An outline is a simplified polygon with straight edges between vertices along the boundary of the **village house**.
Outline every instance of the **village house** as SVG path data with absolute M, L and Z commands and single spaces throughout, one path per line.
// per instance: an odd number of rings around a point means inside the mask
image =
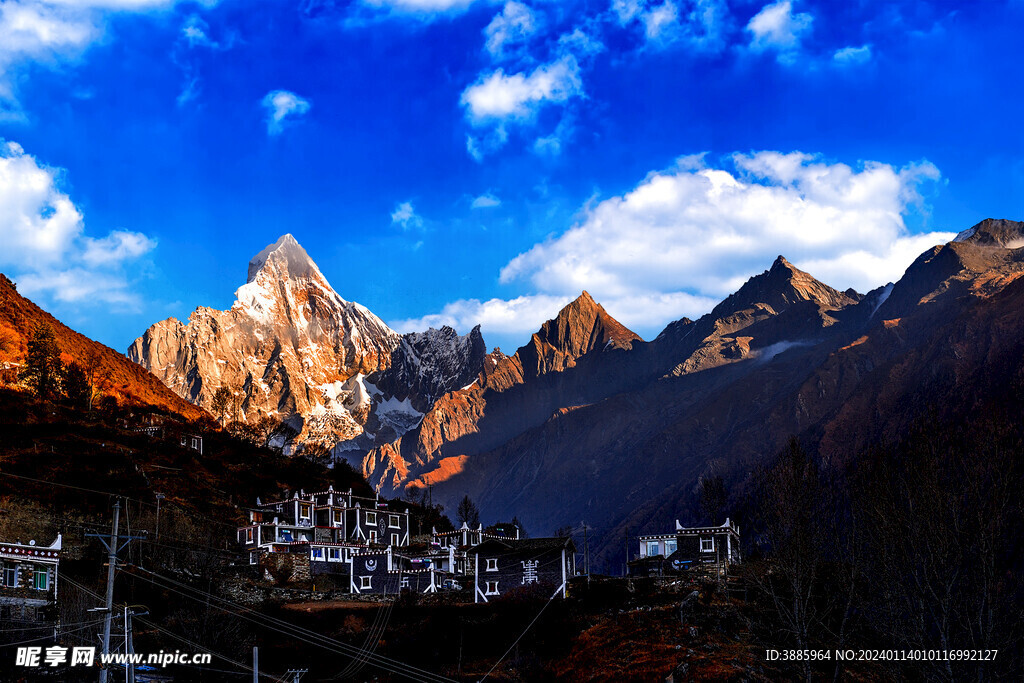
M 20 542 L 0 542 L 0 631 L 9 633 L 21 628 L 34 628 L 49 624 L 57 627 L 56 602 L 58 578 L 62 539 L 60 534 L 50 546 L 37 545 L 34 540 L 24 544 Z
M 683 527 L 677 519 L 675 533 L 639 536 L 639 556 L 629 563 L 629 573 L 634 576 L 659 575 L 696 568 L 723 570 L 741 561 L 739 527 L 727 518 L 721 526 Z
M 575 545 L 570 537 L 562 538 L 539 538 L 512 540 L 488 539 L 471 549 L 469 553 L 474 571 L 474 602 L 486 602 L 515 590 L 535 584 L 552 590 L 551 596 L 567 597 L 568 581 L 575 573 Z
M 431 552 L 427 555 L 443 563 L 443 558 L 450 553 L 450 559 L 444 568 L 458 575 L 467 576 L 474 573 L 469 551 L 487 540 L 494 540 L 510 542 L 520 540 L 521 530 L 517 525 L 510 523 L 497 524 L 485 529 L 481 524 L 475 529 L 470 528 L 464 521 L 461 528 L 447 532 L 437 532 L 436 528 L 432 529 L 431 544 Z
M 396 595 L 405 590 L 426 594 L 436 592 L 452 585 L 453 575 L 430 562 L 425 562 L 420 558 L 410 558 L 397 553 L 389 546 L 379 551 L 371 551 L 354 556 L 349 560 L 350 572 L 350 592 L 354 594 L 369 594 Z

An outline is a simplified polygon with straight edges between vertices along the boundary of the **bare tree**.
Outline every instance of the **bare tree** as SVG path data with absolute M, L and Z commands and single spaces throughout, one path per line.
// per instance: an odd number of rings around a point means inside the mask
M 457 523 L 463 523 L 472 528 L 476 528 L 480 523 L 479 510 L 474 502 L 466 495 L 459 503 L 456 511 Z

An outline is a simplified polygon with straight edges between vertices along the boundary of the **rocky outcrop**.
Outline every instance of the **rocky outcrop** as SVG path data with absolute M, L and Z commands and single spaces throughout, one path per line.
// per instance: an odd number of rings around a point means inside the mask
M 152 372 L 180 396 L 211 411 L 216 391 L 225 386 L 234 396 L 225 418 L 252 422 L 266 416 L 287 423 L 296 434 L 287 446 L 315 443 L 344 451 L 369 449 L 380 439 L 390 441 L 418 424 L 424 410 L 433 402 L 434 396 L 477 374 L 482 363 L 483 343 L 478 330 L 460 339 L 450 328 L 401 337 L 365 307 L 339 297 L 307 253 L 291 235 L 285 235 L 250 260 L 247 282 L 236 291 L 236 302 L 225 312 L 200 306 L 185 324 L 172 318 L 152 325 L 128 350 L 127 356 Z
M 483 368 L 469 385 L 441 396 L 425 414 L 419 426 L 394 443 L 380 446 L 369 453 L 363 463 L 363 474 L 381 491 L 396 492 L 411 484 L 420 485 L 437 483 L 463 471 L 467 457 L 505 442 L 527 429 L 543 422 L 564 405 L 584 402 L 607 395 L 609 387 L 603 380 L 600 365 L 612 355 L 621 356 L 642 339 L 611 316 L 586 291 L 564 308 L 511 357 L 496 350 L 483 359 Z

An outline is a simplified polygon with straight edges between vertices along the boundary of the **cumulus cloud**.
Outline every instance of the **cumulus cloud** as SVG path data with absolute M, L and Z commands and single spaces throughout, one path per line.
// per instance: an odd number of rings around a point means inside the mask
M 793 13 L 792 1 L 783 0 L 779 2 L 764 6 L 748 23 L 746 29 L 751 35 L 750 49 L 755 52 L 775 52 L 778 62 L 791 65 L 795 61 L 801 47 L 803 38 L 810 32 L 814 17 L 808 13 Z
M 855 65 L 864 64 L 870 61 L 872 57 L 872 49 L 870 45 L 865 45 L 858 47 L 846 47 L 835 51 L 833 55 L 833 60 L 840 65 Z
M 392 223 L 399 226 L 404 230 L 421 229 L 424 224 L 424 220 L 416 211 L 412 203 L 407 201 L 397 205 L 391 216 Z
M 480 208 L 493 208 L 501 205 L 501 200 L 489 192 L 475 198 L 471 203 L 471 207 L 475 209 Z
M 538 31 L 538 19 L 534 12 L 525 4 L 511 0 L 504 5 L 503 11 L 496 15 L 484 30 L 484 34 L 486 38 L 485 49 L 496 59 L 503 59 L 506 55 L 506 51 L 523 45 Z
M 567 102 L 571 98 L 581 96 L 583 92 L 579 65 L 574 56 L 566 55 L 551 63 L 539 66 L 528 74 L 524 73 L 507 74 L 500 68 L 483 76 L 463 92 L 461 101 L 471 122 L 478 126 L 497 121 L 510 120 L 529 121 L 544 105 Z
M 14 142 L 0 143 L 0 240 L 6 247 L 0 251 L 0 265 L 9 271 L 24 294 L 48 297 L 55 301 L 104 303 L 131 306 L 138 303 L 130 289 L 125 267 L 151 251 L 156 245 L 155 241 L 141 233 L 115 230 L 102 239 L 85 235 L 83 216 L 71 200 L 60 188 L 61 171 L 43 166 Z
M 721 50 L 725 45 L 725 33 L 729 24 L 729 12 L 725 0 L 663 0 L 656 2 L 649 0 L 613 0 L 612 13 L 617 18 L 619 25 L 624 27 L 636 24 L 642 29 L 647 47 L 662 48 L 681 43 L 699 51 Z
M 768 268 L 778 254 L 837 288 L 853 287 L 863 292 L 897 279 L 920 253 L 955 236 L 947 232 L 910 233 L 903 218 L 924 208 L 919 186 L 940 179 L 939 171 L 928 161 L 899 167 L 871 161 L 852 166 L 808 154 L 764 151 L 733 155 L 713 166 L 701 155 L 680 158 L 671 169 L 649 174 L 632 190 L 584 209 L 578 224 L 513 258 L 500 272 L 500 282 L 536 292 L 504 303 L 500 300 L 453 302 L 434 318 L 427 316 L 418 321 L 444 321 L 463 330 L 478 322 L 495 331 L 533 331 L 557 305 L 587 290 L 623 323 L 650 336 L 674 319 L 702 314 L 752 276 Z
M 288 119 L 294 119 L 303 116 L 309 112 L 311 105 L 309 101 L 287 90 L 275 90 L 267 93 L 261 102 L 266 111 L 268 135 L 274 136 L 282 133 Z
M 512 260 L 501 272 L 502 283 L 525 279 L 544 292 L 573 292 L 584 288 L 614 296 L 630 294 L 640 288 L 658 292 L 689 291 L 716 297 L 728 294 L 752 274 L 766 267 L 779 252 L 797 264 L 815 263 L 817 275 L 842 288 L 853 286 L 863 291 L 897 278 L 909 263 L 904 248 L 916 248 L 924 240 L 939 243 L 951 238 L 947 233 L 911 236 L 902 216 L 921 201 L 917 188 L 922 181 L 939 179 L 939 171 L 928 162 L 901 167 L 866 161 L 859 169 L 800 153 L 759 152 L 733 155 L 725 168 L 707 167 L 702 157 L 684 157 L 672 170 L 651 174 L 630 193 L 603 201 L 587 212 L 583 221 L 556 238 L 536 246 Z M 850 255 L 869 254 L 875 258 L 854 270 Z

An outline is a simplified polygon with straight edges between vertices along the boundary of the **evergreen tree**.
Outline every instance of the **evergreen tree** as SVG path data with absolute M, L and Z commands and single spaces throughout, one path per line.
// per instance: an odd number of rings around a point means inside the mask
M 86 409 L 91 407 L 92 389 L 86 371 L 76 362 L 72 362 L 63 369 L 63 383 L 64 393 L 70 405 L 76 408 Z
M 27 345 L 27 353 L 24 366 L 20 377 L 36 394 L 40 399 L 49 400 L 60 392 L 61 377 L 63 369 L 60 358 L 60 349 L 57 343 L 52 328 L 47 323 L 41 323 L 36 328 L 31 339 Z

